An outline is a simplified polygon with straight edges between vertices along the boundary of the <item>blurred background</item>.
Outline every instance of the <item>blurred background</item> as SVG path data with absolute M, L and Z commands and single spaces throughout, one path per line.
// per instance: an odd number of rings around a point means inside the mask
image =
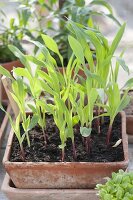
M 126 62 L 126 63 L 129 67 L 130 71 L 130 75 L 129 76 L 124 73 L 122 69 L 120 70 L 119 79 L 119 83 L 121 87 L 128 78 L 133 76 L 133 7 L 132 0 L 125 0 L 127 1 L 121 0 L 109 0 L 106 2 L 110 3 L 113 8 L 114 16 L 118 19 L 120 23 L 126 22 L 126 30 L 123 37 L 116 54 L 120 55 L 121 50 L 125 48 L 126 49 L 125 51 L 124 58 Z M 118 27 L 113 21 L 108 18 L 103 17 L 99 16 L 101 17 L 96 17 L 96 21 L 97 21 L 101 31 L 103 32 L 105 36 L 107 36 L 110 42 L 111 42 L 115 34 L 118 29 Z M 0 0 L 0 8 L 4 11 L 6 15 L 6 19 L 4 22 L 6 25 L 9 24 L 9 19 L 14 18 L 17 20 L 17 15 L 16 10 L 19 6 L 19 2 L 12 2 L 9 0 Z M 27 52 L 31 54 L 33 52 L 33 48 L 29 45 L 23 44 Z M 106 8 L 101 7 L 97 5 L 97 9 L 101 9 L 101 12 L 106 12 Z M 36 27 L 35 22 L 30 21 L 31 27 Z M 55 26 L 57 26 L 57 23 L 55 19 L 54 27 Z M 86 0 L 86 4 L 90 3 L 90 1 Z M 48 14 L 46 11 L 45 16 L 46 16 L 45 20 L 46 19 Z

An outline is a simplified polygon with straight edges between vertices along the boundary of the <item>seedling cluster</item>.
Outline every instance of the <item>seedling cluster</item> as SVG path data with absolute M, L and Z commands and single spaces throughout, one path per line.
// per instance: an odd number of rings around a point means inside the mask
M 127 200 L 132 200 L 133 194 L 133 172 L 124 172 L 123 170 L 119 170 L 119 172 L 117 173 L 112 172 L 112 178 L 107 178 L 107 182 L 106 183 L 102 185 L 103 184 L 97 184 L 96 189 L 98 189 L 98 194 L 101 200 L 106 200 L 106 199 L 110 200 L 114 199 L 115 200 L 122 200 L 120 199 Z
M 47 148 L 46 114 L 52 115 L 55 123 L 59 130 L 61 144 L 59 146 L 62 153 L 61 160 L 64 161 L 65 155 L 65 148 L 68 138 L 70 138 L 72 142 L 73 156 L 76 161 L 76 150 L 74 132 L 74 126 L 78 124 L 80 125 L 80 133 L 82 136 L 87 153 L 89 154 L 91 146 L 92 121 L 96 121 L 98 133 L 101 134 L 100 126 L 104 121 L 104 116 L 109 116 L 110 122 L 107 134 L 106 144 L 109 145 L 112 132 L 113 123 L 116 115 L 126 107 L 130 100 L 128 95 L 128 91 L 132 85 L 132 79 L 126 83 L 126 87 L 123 97 L 121 94 L 117 81 L 118 74 L 120 65 L 129 74 L 129 70 L 122 58 L 123 52 L 121 53 L 120 57 L 115 57 L 114 53 L 122 37 L 125 28 L 125 24 L 122 25 L 118 31 L 111 45 L 109 45 L 107 39 L 98 31 L 94 29 L 85 27 L 68 20 L 67 26 L 71 33 L 68 37 L 69 44 L 72 50 L 72 54 L 66 67 L 64 69 L 63 58 L 58 49 L 56 42 L 50 37 L 46 35 L 42 35 L 43 43 L 36 41 L 29 41 L 38 47 L 38 53 L 34 56 L 25 55 L 14 46 L 10 45 L 9 48 L 20 60 L 23 64 L 25 68 L 14 68 L 12 75 L 2 67 L 0 67 L 0 73 L 6 76 L 12 80 L 12 91 L 11 95 L 18 106 L 20 112 L 15 122 L 9 117 L 14 132 L 19 142 L 22 156 L 24 161 L 25 158 L 23 144 L 25 137 L 29 146 L 30 146 L 30 142 L 29 131 L 38 123 L 42 130 L 44 140 L 44 144 Z M 27 116 L 25 105 L 26 94 L 30 94 L 33 100 L 33 104 L 28 103 L 28 107 L 32 110 L 33 114 L 32 116 Z M 49 54 L 52 50 L 59 58 L 62 65 L 62 71 L 58 68 L 56 60 Z M 21 119 L 24 132 L 23 136 L 20 133 L 19 123 Z M 116 64 L 114 67 L 111 60 L 115 59 Z M 84 73 L 84 77 L 80 75 L 79 71 Z M 90 45 L 93 47 L 94 51 L 90 50 Z

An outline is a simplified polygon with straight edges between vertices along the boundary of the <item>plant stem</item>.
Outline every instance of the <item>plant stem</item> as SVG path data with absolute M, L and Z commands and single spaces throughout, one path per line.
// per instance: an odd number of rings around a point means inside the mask
M 100 129 L 100 120 L 101 119 L 97 118 L 97 126 L 98 134 L 102 133 L 101 132 Z M 99 116 L 100 114 L 100 108 L 98 106 L 96 110 L 96 115 Z
M 64 148 L 62 148 L 62 162 L 64 162 L 65 155 Z
M 101 119 L 101 124 L 105 123 L 104 122 L 104 116 L 102 116 Z M 101 107 L 101 113 L 102 111 L 101 115 L 102 114 L 104 113 L 104 109 L 102 108 Z
M 85 143 L 85 139 L 82 135 L 82 142 L 84 146 Z
M 75 143 L 73 139 L 72 143 L 73 153 L 73 157 L 75 161 L 77 157 L 76 152 Z
M 30 141 L 29 136 L 27 130 L 25 133 L 26 135 L 28 146 L 29 148 L 30 146 Z
M 100 128 L 100 119 L 98 117 L 96 120 L 96 125 L 98 133 L 99 135 L 101 133 Z M 96 109 L 96 115 L 97 117 L 100 113 L 100 108 L 98 106 Z
M 22 142 L 20 145 L 21 155 L 22 161 L 25 161 L 25 154 Z
M 110 123 L 107 134 L 106 143 L 108 145 L 109 145 L 111 134 L 112 136 L 112 123 Z
M 45 131 L 43 127 L 42 128 L 43 134 L 45 146 L 47 145 L 47 140 Z
M 86 147 L 86 151 L 89 155 L 90 153 L 90 147 L 91 149 L 90 143 L 91 139 L 90 141 L 90 136 L 88 136 L 87 138 L 86 136 L 85 145 Z

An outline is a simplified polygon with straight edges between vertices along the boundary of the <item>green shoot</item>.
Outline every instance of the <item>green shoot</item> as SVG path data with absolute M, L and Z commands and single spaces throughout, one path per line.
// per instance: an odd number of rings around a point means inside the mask
M 127 94 L 127 92 L 126 90 L 124 94 L 122 98 L 120 92 L 120 91 L 117 83 L 112 83 L 109 87 L 106 92 L 108 99 L 108 104 L 104 106 L 106 108 L 107 112 L 110 117 L 110 122 L 107 134 L 107 137 L 106 142 L 108 146 L 109 144 L 110 139 L 112 132 L 112 126 L 115 118 L 117 114 L 123 110 L 129 103 L 130 102 L 130 98 Z
M 38 116 L 38 123 L 42 129 L 44 139 L 45 147 L 47 144 L 46 129 L 45 131 L 46 127 L 46 123 L 45 116 L 46 111 L 45 108 L 46 101 L 45 103 L 42 99 L 36 99 L 35 102 L 35 106 L 34 106 L 30 104 L 28 104 L 29 108 L 31 109 L 34 114 Z

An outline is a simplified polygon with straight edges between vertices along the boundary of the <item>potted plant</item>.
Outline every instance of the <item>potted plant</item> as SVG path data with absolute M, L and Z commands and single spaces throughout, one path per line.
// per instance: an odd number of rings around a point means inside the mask
M 19 108 L 19 113 L 15 121 L 9 116 L 12 127 L 3 161 L 4 166 L 14 184 L 18 188 L 56 188 L 77 189 L 94 188 L 97 183 L 103 183 L 103 177 L 110 176 L 112 172 L 121 169 L 126 170 L 128 163 L 128 147 L 126 135 L 125 120 L 125 114 L 121 112 L 130 101 L 127 88 L 122 98 L 121 96 L 117 81 L 117 75 L 121 58 L 117 59 L 117 66 L 112 70 L 111 60 L 124 32 L 125 24 L 120 28 L 113 41 L 111 46 L 108 45 L 107 40 L 103 35 L 97 35 L 93 30 L 82 28 L 70 20 L 69 27 L 72 26 L 78 38 L 69 35 L 68 40 L 73 52 L 66 69 L 61 74 L 58 68 L 56 61 L 50 54 L 48 48 L 57 53 L 63 66 L 63 58 L 60 53 L 55 42 L 46 35 L 41 35 L 46 45 L 43 45 L 38 42 L 34 42 L 40 49 L 40 53 L 36 57 L 30 56 L 26 56 L 19 52 L 17 48 L 13 46 L 8 46 L 25 64 L 25 68 L 17 68 L 13 69 L 13 76 L 8 72 L 4 68 L 0 67 L 0 72 L 12 80 L 12 96 Z M 34 103 L 27 106 L 33 111 L 33 116 L 26 115 L 25 108 L 25 98 L 27 91 L 32 96 Z M 90 39 L 96 50 L 96 56 L 97 62 L 93 64 L 92 54 L 87 40 Z M 79 69 L 83 69 L 87 79 L 78 76 Z M 31 60 L 36 65 L 36 69 L 32 72 Z M 90 70 L 86 67 L 85 58 L 90 66 Z M 124 64 L 121 64 L 127 72 L 129 68 Z M 43 90 L 45 97 L 39 97 Z M 40 69 L 47 68 L 47 73 Z M 23 77 L 28 80 L 28 84 L 24 81 Z M 80 78 L 80 83 L 76 78 Z M 20 119 L 22 119 L 22 123 L 20 125 Z M 87 102 L 84 101 L 87 97 Z
M 71 48 L 68 41 L 67 37 L 68 33 L 68 28 L 67 30 L 66 23 L 67 19 L 72 20 L 77 23 L 79 23 L 87 27 L 93 28 L 92 29 L 97 27 L 97 22 L 95 18 L 96 16 L 103 17 L 103 16 L 106 17 L 110 18 L 111 20 L 119 26 L 121 25 L 119 21 L 116 18 L 114 14 L 111 6 L 108 2 L 103 0 L 101 1 L 97 1 L 93 0 L 88 3 L 85 0 L 79 1 L 76 0 L 72 1 L 59 0 L 59 7 L 55 11 L 54 19 L 56 16 L 58 20 L 59 18 L 59 27 L 55 34 L 52 35 L 54 35 L 54 39 L 58 45 L 60 51 L 63 57 L 65 66 L 67 66 L 67 64 L 72 52 L 71 53 Z M 53 55 L 56 59 L 59 67 L 61 64 L 56 55 L 57 54 L 53 54 Z M 101 8 L 103 7 L 105 11 L 101 12 L 99 8 Z M 92 51 L 94 51 L 93 46 L 92 48 Z M 94 52 L 94 56 L 95 56 L 95 52 Z
M 110 200 L 114 199 L 115 200 L 121 199 L 125 200 L 129 199 L 128 200 L 132 199 L 133 195 L 133 172 L 124 172 L 123 170 L 119 170 L 119 172 L 117 173 L 112 173 L 112 177 L 111 178 L 107 178 L 107 182 L 104 185 L 100 184 L 97 185 L 96 188 L 98 191 L 98 196 L 99 196 L 101 200 L 106 200 L 106 199 Z
M 18 14 L 17 17 L 18 21 L 17 24 L 15 18 L 11 18 L 9 22 L 9 25 L 7 25 L 5 21 L 6 19 L 6 15 L 1 9 L 0 13 L 1 19 L 0 23 L 1 27 L 0 34 L 0 64 L 6 69 L 11 72 L 11 71 L 13 68 L 14 67 L 20 67 L 24 66 L 22 64 L 13 53 L 9 50 L 8 45 L 11 44 L 17 46 L 24 54 L 25 52 L 25 51 L 22 45 L 22 39 L 23 39 L 25 35 L 30 35 L 31 38 L 31 34 L 30 32 L 27 28 L 28 20 L 28 11 L 24 10 L 20 11 L 18 9 L 17 14 Z M 1 95 L 3 100 L 7 100 L 7 96 L 2 85 L 1 86 Z
M 66 67 L 68 63 L 68 61 L 71 55 L 71 48 L 68 41 L 67 37 L 69 32 L 66 26 L 66 23 L 67 19 L 71 19 L 77 23 L 82 23 L 84 26 L 92 28 L 96 28 L 96 22 L 94 17 L 92 16 L 106 16 L 112 20 L 117 24 L 120 26 L 121 25 L 117 19 L 115 18 L 111 5 L 107 2 L 105 0 L 99 1 L 92 0 L 90 3 L 85 3 L 85 1 L 84 0 L 80 1 L 75 0 L 73 1 L 62 1 L 58 0 L 50 1 L 44 1 L 34 0 L 36 1 L 31 0 L 27 2 L 26 0 L 21 0 L 20 9 L 27 9 L 30 14 L 30 19 L 34 22 L 36 23 L 36 27 L 32 28 L 32 32 L 38 42 L 43 42 L 41 35 L 42 34 L 50 34 L 56 42 L 60 51 L 62 56 L 63 56 L 64 66 Z M 59 58 L 58 57 L 54 52 L 50 51 L 51 55 L 56 59 L 58 67 L 61 67 L 61 63 Z M 99 6 L 105 8 L 106 12 L 100 12 L 99 9 L 96 9 L 95 6 Z M 39 13 L 36 9 L 38 5 L 40 9 Z M 42 10 L 46 13 L 42 15 L 41 14 L 40 10 L 41 11 Z M 37 52 L 38 48 L 36 45 L 35 49 L 35 53 Z

